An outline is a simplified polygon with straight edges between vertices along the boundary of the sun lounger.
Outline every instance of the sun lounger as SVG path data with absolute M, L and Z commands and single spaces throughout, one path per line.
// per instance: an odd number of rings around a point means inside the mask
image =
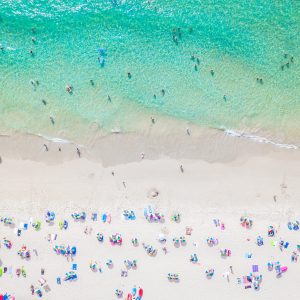
M 42 287 L 46 282 L 46 281 L 42 276 L 38 281 Z

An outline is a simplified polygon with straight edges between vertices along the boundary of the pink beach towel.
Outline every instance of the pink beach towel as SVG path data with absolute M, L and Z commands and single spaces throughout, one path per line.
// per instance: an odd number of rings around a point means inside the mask
M 281 266 L 281 272 L 286 272 L 288 268 L 287 266 L 283 266 L 282 268 Z

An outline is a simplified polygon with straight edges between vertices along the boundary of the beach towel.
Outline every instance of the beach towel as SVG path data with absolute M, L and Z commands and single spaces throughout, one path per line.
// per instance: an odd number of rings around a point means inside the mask
M 286 272 L 288 268 L 287 266 L 283 266 L 280 268 L 281 272 Z
M 13 270 L 12 266 L 9 266 L 8 269 L 8 274 L 12 276 L 13 274 Z
M 253 265 L 252 268 L 253 273 L 254 272 L 258 272 L 258 265 Z
M 102 217 L 102 221 L 105 223 L 107 219 L 107 215 L 105 214 L 103 214 Z

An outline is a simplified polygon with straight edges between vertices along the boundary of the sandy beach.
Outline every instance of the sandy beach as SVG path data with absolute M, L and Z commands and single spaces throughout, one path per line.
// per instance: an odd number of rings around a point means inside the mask
M 300 212 L 300 63 L 300 1 L 244 1 L 240 0 L 196 1 L 79 0 L 23 1 L 1 0 L 0 11 L 0 300 L 73 300 L 77 299 L 104 300 L 220 300 L 295 300 L 299 298 Z
M 30 285 L 41 289 L 44 299 L 116 299 L 115 289 L 123 290 L 122 299 L 126 299 L 134 286 L 144 288 L 144 299 L 199 299 L 203 297 L 213 299 L 297 299 L 297 283 L 300 278 L 299 264 L 291 261 L 292 252 L 297 250 L 300 232 L 288 229 L 287 222 L 299 220 L 299 193 L 300 162 L 297 150 L 282 149 L 272 146 L 230 137 L 224 135 L 219 142 L 224 144 L 224 151 L 230 152 L 229 144 L 235 154 L 228 160 L 224 160 L 221 152 L 218 157 L 211 146 L 210 160 L 198 158 L 206 152 L 192 142 L 172 140 L 179 145 L 172 153 L 163 152 L 169 145 L 161 143 L 159 148 L 154 144 L 149 148 L 143 141 L 139 149 L 133 142 L 139 138 L 118 135 L 110 137 L 109 144 L 113 145 L 113 138 L 122 147 L 109 153 L 102 141 L 100 160 L 94 159 L 97 150 L 82 149 L 82 157 L 77 156 L 74 145 L 61 145 L 63 157 L 59 159 L 58 144 L 48 142 L 49 149 L 45 152 L 43 140 L 33 137 L 26 137 L 2 138 L 2 162 L 0 166 L 1 198 L 1 217 L 12 217 L 17 229 L 22 221 L 30 227 L 18 237 L 14 229 L 1 222 L 1 267 L 11 267 L 11 274 L 2 273 L 0 292 L 13 294 L 18 299 L 31 299 Z M 258 274 L 263 276 L 259 290 L 245 288 L 242 277 L 250 275 L 253 265 L 258 265 Z M 72 261 L 54 252 L 53 247 L 61 245 L 76 246 L 77 252 Z M 164 215 L 164 222 L 148 222 L 144 216 L 144 208 L 149 206 Z M 61 285 L 56 283 L 57 277 L 63 278 L 66 272 L 71 271 L 74 262 L 77 266 L 77 280 L 73 282 L 63 281 Z M 278 262 L 289 269 L 278 278 L 275 271 L 268 271 L 267 262 Z M 121 270 L 127 270 L 123 262 L 127 259 L 137 261 L 137 269 L 128 269 L 128 277 L 121 277 Z M 17 252 L 24 244 L 31 250 L 31 257 L 28 261 L 17 256 Z M 19 153 L 8 153 L 12 143 L 20 143 L 26 139 L 32 147 L 18 147 Z M 109 236 L 119 232 L 124 240 L 121 246 L 109 244 Z M 240 225 L 240 218 L 243 214 L 253 220 L 253 228 L 247 229 Z M 86 212 L 86 221 L 75 222 L 70 215 L 75 212 Z M 136 220 L 124 220 L 123 210 L 134 210 Z M 45 220 L 46 211 L 55 211 L 55 221 L 49 225 Z M 155 257 L 149 256 L 142 243 L 153 247 L 158 251 Z M 185 236 L 186 244 L 175 248 L 173 239 Z M 27 278 L 17 277 L 15 270 L 24 266 Z M 68 220 L 68 230 L 59 230 L 59 220 Z M 179 275 L 179 282 L 170 282 L 167 277 L 169 273 Z M 103 223 L 100 216 L 105 213 L 111 215 L 111 223 Z M 209 237 L 217 238 L 218 244 L 211 247 L 206 243 Z M 37 232 L 30 224 L 41 219 L 41 229 Z M 268 226 L 274 226 L 276 233 L 274 237 L 268 237 Z M 7 249 L 3 244 L 3 237 L 12 242 L 12 249 Z M 230 257 L 220 256 L 221 249 L 231 249 Z M 90 262 L 96 262 L 101 271 L 92 272 Z M 223 230 L 214 224 L 213 219 L 219 219 L 224 225 Z M 214 275 L 209 280 L 204 272 L 214 268 Z M 289 242 L 289 246 L 280 250 L 279 244 L 281 240 Z M 171 216 L 180 213 L 180 222 L 171 221 Z M 257 236 L 263 237 L 265 245 L 257 246 Z M 191 263 L 190 256 L 197 254 L 198 262 Z M 104 242 L 97 241 L 97 233 L 103 234 Z M 55 240 L 47 241 L 48 234 L 57 235 Z M 158 240 L 160 233 L 167 239 L 163 244 Z M 130 241 L 137 237 L 139 245 L 135 247 Z M 192 227 L 192 235 L 186 235 L 186 227 Z M 90 220 L 95 211 L 98 215 L 98 221 Z M 47 281 L 42 287 L 38 281 L 41 277 Z M 110 268 L 105 263 L 111 259 L 114 267 Z M 252 147 L 250 153 L 245 150 L 249 143 Z M 120 143 L 125 137 L 130 144 Z M 51 289 L 47 293 L 44 289 L 45 285 Z M 209 154 L 209 146 L 204 149 Z M 139 155 L 144 152 L 144 159 Z M 252 258 L 245 258 L 250 253 Z M 41 269 L 46 269 L 42 276 Z

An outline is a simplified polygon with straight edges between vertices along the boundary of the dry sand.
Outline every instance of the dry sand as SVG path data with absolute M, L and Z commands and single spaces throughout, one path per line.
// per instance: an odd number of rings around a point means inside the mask
M 276 149 L 270 145 L 258 144 L 244 140 L 225 137 L 223 133 L 214 132 L 212 136 L 185 136 L 181 139 L 165 137 L 164 141 L 152 136 L 145 138 L 132 135 L 117 135 L 91 142 L 86 148 L 81 147 L 82 158 L 78 158 L 75 144 L 62 145 L 62 152 L 58 152 L 59 144 L 46 142 L 50 151 L 44 151 L 42 138 L 17 136 L 0 138 L 2 162 L 0 166 L 0 216 L 13 216 L 17 225 L 32 218 L 43 219 L 42 230 L 37 232 L 30 228 L 18 238 L 12 229 L 0 224 L 0 238 L 5 237 L 13 241 L 13 248 L 9 250 L 2 246 L 0 252 L 2 266 L 13 266 L 13 276 L 5 274 L 0 278 L 0 292 L 11 292 L 19 299 L 32 299 L 29 288 L 31 284 L 37 285 L 41 268 L 45 268 L 45 278 L 51 289 L 50 293 L 44 293 L 43 299 L 116 299 L 114 292 L 116 288 L 129 292 L 134 285 L 144 287 L 144 299 L 274 299 L 298 299 L 299 263 L 291 263 L 290 257 L 299 242 L 299 232 L 287 230 L 288 220 L 300 220 L 300 192 L 299 187 L 300 163 L 298 150 Z M 56 278 L 71 270 L 71 262 L 55 254 L 51 247 L 61 244 L 77 245 L 78 253 L 74 260 L 78 265 L 78 282 L 56 284 Z M 248 290 L 237 284 L 237 278 L 250 273 L 252 264 L 258 264 L 263 280 L 260 291 Z M 167 220 L 162 224 L 150 224 L 144 219 L 143 210 L 147 204 L 151 204 L 165 214 Z M 281 252 L 279 248 L 270 246 L 271 238 L 267 238 L 267 229 L 270 224 L 280 231 L 274 240 L 281 238 L 290 242 L 289 248 Z M 290 268 L 279 280 L 274 272 L 269 272 L 266 267 L 267 261 L 279 261 Z M 175 248 L 171 240 L 184 234 L 186 226 L 193 226 L 193 232 L 185 247 Z M 127 278 L 120 277 L 120 270 L 125 268 L 123 262 L 125 258 L 138 260 L 138 270 L 130 270 Z M 23 261 L 16 253 L 23 244 L 38 251 L 38 257 L 33 252 L 30 261 Z M 111 224 L 90 221 L 90 216 L 93 211 L 100 213 L 109 212 L 112 216 Z M 108 241 L 108 235 L 117 232 L 122 234 L 125 243 L 120 247 L 111 246 Z M 253 229 L 248 230 L 240 226 L 239 219 L 244 212 L 254 219 Z M 86 223 L 74 223 L 70 214 L 77 210 L 86 212 L 88 217 Z M 47 209 L 55 211 L 57 215 L 55 224 L 51 226 L 45 223 L 43 217 Z M 121 217 L 123 209 L 133 209 L 137 216 L 137 221 L 124 221 Z M 156 257 L 149 257 L 142 246 L 142 241 L 159 249 Z M 168 254 L 164 254 L 157 239 L 160 232 L 166 233 Z M 94 273 L 88 268 L 91 260 L 99 261 L 104 273 Z M 15 269 L 25 265 L 28 278 L 16 278 Z M 220 244 L 213 248 L 208 247 L 206 240 L 209 236 L 218 237 Z M 166 277 L 168 273 L 179 273 L 180 283 L 169 283 Z M 59 219 L 69 219 L 69 229 L 65 231 L 58 230 Z M 219 248 L 230 248 L 233 256 L 224 259 L 220 257 Z M 179 211 L 183 219 L 178 224 L 170 221 L 171 213 Z M 223 231 L 213 225 L 213 218 L 220 218 L 227 228 Z M 210 281 L 204 276 L 207 268 L 215 268 L 215 275 Z M 194 265 L 188 261 L 192 253 L 198 253 L 199 264 Z M 265 237 L 265 245 L 259 248 L 255 243 L 257 235 Z M 57 233 L 57 240 L 51 243 L 46 240 L 47 233 Z M 230 270 L 229 266 L 233 266 L 233 273 L 228 281 L 221 274 Z M 102 245 L 95 237 L 98 232 L 104 233 L 105 240 Z M 138 237 L 141 245 L 136 248 L 131 245 L 132 237 Z M 113 259 L 114 267 L 111 271 L 104 264 L 109 259 Z M 245 252 L 253 252 L 253 259 L 245 259 Z M 153 198 L 149 196 L 154 188 L 160 194 Z M 84 234 L 85 226 L 92 227 L 91 234 Z M 210 142 L 217 136 L 221 137 L 214 143 Z M 141 152 L 145 152 L 145 159 L 141 159 Z M 179 171 L 182 164 L 184 172 Z

